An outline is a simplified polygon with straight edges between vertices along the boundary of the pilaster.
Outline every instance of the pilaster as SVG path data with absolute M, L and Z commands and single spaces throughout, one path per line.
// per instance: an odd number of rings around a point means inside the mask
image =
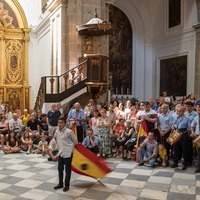
M 197 97 L 200 95 L 200 23 L 199 23 L 194 26 L 196 33 L 196 45 L 195 60 L 195 77 L 194 90 Z

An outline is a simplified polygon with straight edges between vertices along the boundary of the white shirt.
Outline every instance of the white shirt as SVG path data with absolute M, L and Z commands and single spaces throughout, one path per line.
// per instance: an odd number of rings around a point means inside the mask
M 53 151 L 58 150 L 58 146 L 56 141 L 54 137 L 50 142 L 49 145 L 49 149 L 51 149 Z
M 171 100 L 170 97 L 164 97 L 164 99 L 166 103 L 170 103 Z
M 129 108 L 125 108 L 125 112 L 124 110 L 125 116 L 125 120 L 129 119 L 129 115 L 131 114 L 131 109 Z
M 23 126 L 22 121 L 21 119 L 13 120 L 15 119 L 10 119 L 9 122 L 9 129 L 13 131 L 14 130 L 19 130 L 19 132 L 22 127 Z
M 65 127 L 65 128 L 61 129 L 63 130 L 57 129 L 57 130 L 54 135 L 55 140 L 56 139 L 58 147 L 59 153 L 58 151 L 58 155 L 64 157 L 62 158 L 67 158 L 71 157 L 72 153 L 73 153 L 74 147 L 78 142 L 77 137 L 75 135 L 73 131 Z

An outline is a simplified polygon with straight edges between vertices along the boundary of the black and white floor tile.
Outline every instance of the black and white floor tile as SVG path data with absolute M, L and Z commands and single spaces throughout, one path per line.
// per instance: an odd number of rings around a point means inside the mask
M 72 174 L 70 190 L 68 192 L 64 192 L 61 190 L 54 190 L 53 188 L 57 183 L 58 179 L 57 174 L 57 163 L 47 161 L 47 156 L 44 156 L 35 154 L 27 155 L 24 153 L 5 155 L 1 150 L 0 155 L 0 200 L 14 200 L 12 199 L 26 200 L 30 199 L 37 200 L 60 200 L 58 199 L 72 200 L 148 200 L 156 199 L 161 200 L 200 200 L 200 174 L 194 174 L 194 166 L 182 172 L 181 167 L 175 169 L 158 167 L 154 168 L 144 167 L 146 166 L 138 167 L 136 162 L 132 161 L 124 161 L 120 159 L 112 158 L 108 158 L 106 161 L 113 171 L 104 178 L 99 181 L 95 179 L 77 174 L 73 173 Z

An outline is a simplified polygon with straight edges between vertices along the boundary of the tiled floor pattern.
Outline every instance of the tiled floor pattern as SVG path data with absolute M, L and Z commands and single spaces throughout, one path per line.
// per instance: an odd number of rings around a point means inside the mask
M 0 200 L 10 200 L 14 199 L 25 200 L 31 199 L 36 200 L 58 200 L 62 199 L 69 200 L 148 200 L 154 199 L 163 200 L 200 200 L 200 175 L 194 175 L 194 168 L 189 168 L 185 171 L 181 171 L 181 167 L 176 169 L 156 167 L 155 169 L 143 166 L 138 168 L 137 163 L 130 161 L 124 161 L 114 158 L 107 159 L 106 162 L 113 168 L 113 172 L 109 174 L 100 182 L 92 178 L 72 173 L 71 185 L 69 191 L 65 193 L 61 190 L 54 191 L 53 188 L 57 183 L 57 163 L 47 161 L 47 157 L 35 154 L 27 155 L 23 153 L 8 155 L 4 155 L 1 150 L 0 155 Z

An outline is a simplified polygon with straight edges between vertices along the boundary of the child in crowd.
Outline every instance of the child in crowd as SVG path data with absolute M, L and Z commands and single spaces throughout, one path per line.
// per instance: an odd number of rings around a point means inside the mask
M 27 151 L 27 154 L 30 154 L 32 150 L 33 144 L 32 138 L 30 134 L 29 133 L 28 129 L 26 129 L 22 136 L 21 140 L 22 142 L 22 149 L 25 151 Z
M 35 149 L 35 153 L 40 154 L 42 153 L 43 156 L 48 153 L 48 144 L 46 140 L 47 136 L 45 135 L 41 135 L 40 137 L 40 141 L 39 142 L 36 151 Z
M 4 153 L 7 154 L 13 153 L 17 153 L 21 151 L 21 148 L 19 146 L 18 139 L 14 132 L 10 132 L 6 138 L 6 144 L 3 149 Z
M 58 151 L 58 148 L 57 143 L 55 138 L 52 138 L 49 144 L 48 151 L 49 152 L 47 152 L 50 157 L 49 156 L 48 161 L 53 161 L 52 157 L 56 155 L 57 155 Z
M 28 122 L 30 118 L 30 114 L 29 114 L 27 109 L 24 109 L 23 115 L 19 118 L 21 119 L 24 126 L 27 126 L 27 122 Z

